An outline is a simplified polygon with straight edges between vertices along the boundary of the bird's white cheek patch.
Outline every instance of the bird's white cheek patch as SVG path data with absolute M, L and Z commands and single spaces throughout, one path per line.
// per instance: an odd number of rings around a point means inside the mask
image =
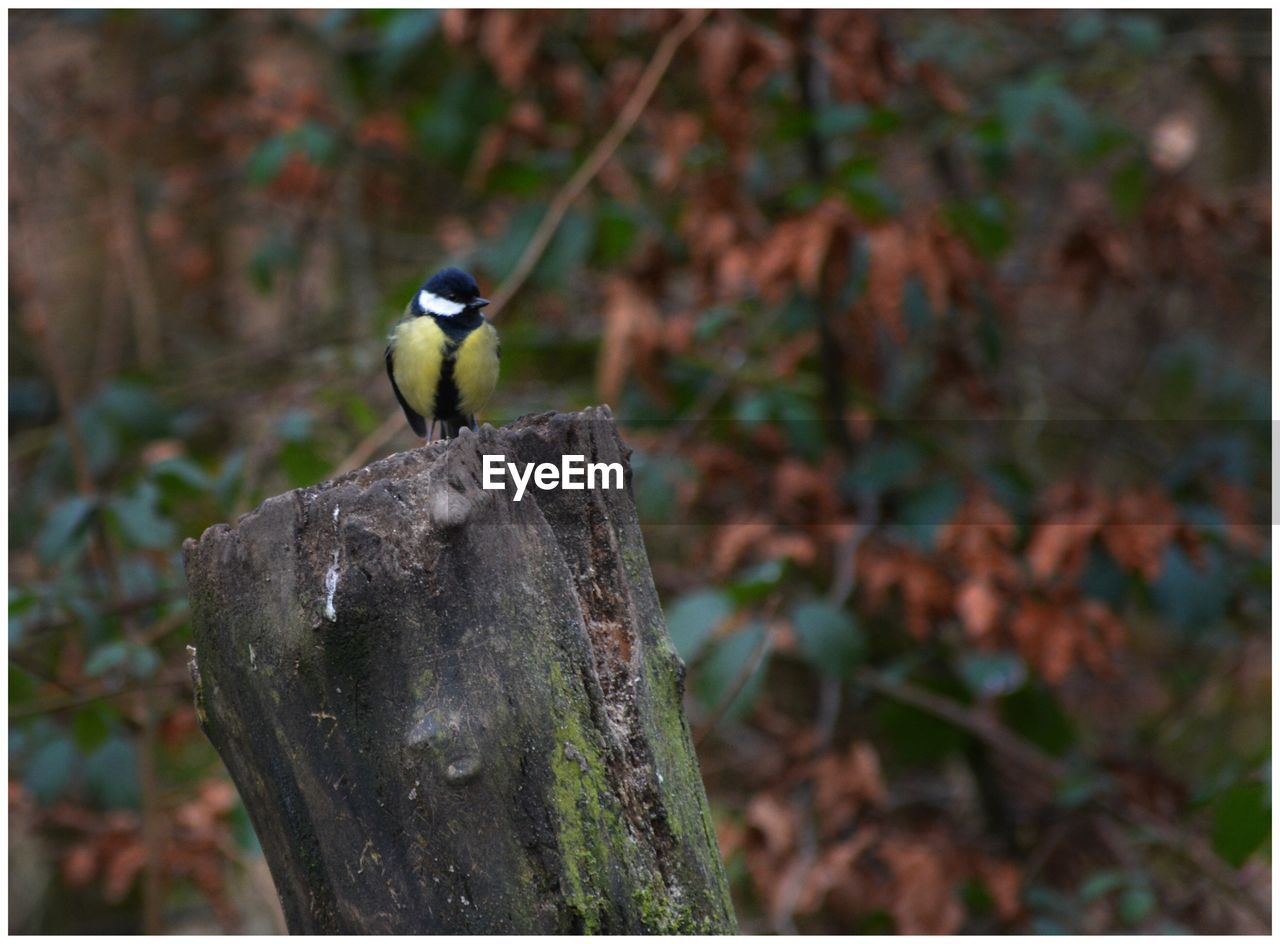
M 424 289 L 419 292 L 418 302 L 423 310 L 439 316 L 448 317 L 461 313 L 465 308 L 464 304 L 452 301 L 436 295 Z

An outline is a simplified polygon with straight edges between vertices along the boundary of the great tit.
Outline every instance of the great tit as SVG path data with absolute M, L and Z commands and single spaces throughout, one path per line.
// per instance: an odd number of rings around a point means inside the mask
M 414 433 L 434 441 L 436 424 L 442 424 L 444 439 L 455 438 L 463 428 L 477 429 L 475 414 L 484 408 L 496 385 L 499 372 L 500 343 L 496 330 L 487 322 L 480 310 L 490 302 L 480 297 L 478 285 L 472 276 L 456 268 L 445 268 L 426 281 L 409 302 L 402 320 L 393 329 L 385 355 L 386 369 L 398 401 Z M 432 417 L 431 434 L 428 438 L 426 419 Z

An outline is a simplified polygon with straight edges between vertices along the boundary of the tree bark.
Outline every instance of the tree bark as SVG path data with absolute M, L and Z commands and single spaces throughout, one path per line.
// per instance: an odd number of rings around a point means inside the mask
M 668 638 L 631 497 L 628 455 L 606 407 L 575 414 L 543 414 L 387 458 L 346 476 L 270 499 L 232 526 L 216 525 L 184 546 L 196 644 L 191 661 L 199 723 L 226 762 L 258 832 L 291 931 L 308 933 L 735 932 L 736 925 L 700 775 L 681 707 L 684 669 Z M 625 466 L 624 489 L 526 491 L 525 495 L 482 489 L 482 454 L 518 462 L 558 462 L 565 453 Z

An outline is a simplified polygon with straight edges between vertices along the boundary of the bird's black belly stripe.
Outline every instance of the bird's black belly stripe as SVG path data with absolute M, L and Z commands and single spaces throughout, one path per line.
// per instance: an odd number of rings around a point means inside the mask
M 443 362 L 440 379 L 437 386 L 436 397 L 433 416 L 438 419 L 451 418 L 461 413 L 460 400 L 460 394 L 454 378 L 454 368 L 455 364 L 454 355 L 455 350 L 451 345 Z

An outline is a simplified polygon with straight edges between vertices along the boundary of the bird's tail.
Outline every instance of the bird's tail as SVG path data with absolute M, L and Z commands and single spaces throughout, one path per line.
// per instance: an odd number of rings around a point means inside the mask
M 452 439 L 457 437 L 463 428 L 467 428 L 475 430 L 477 425 L 474 416 L 468 416 L 460 414 L 455 416 L 442 419 L 441 422 L 444 439 Z

